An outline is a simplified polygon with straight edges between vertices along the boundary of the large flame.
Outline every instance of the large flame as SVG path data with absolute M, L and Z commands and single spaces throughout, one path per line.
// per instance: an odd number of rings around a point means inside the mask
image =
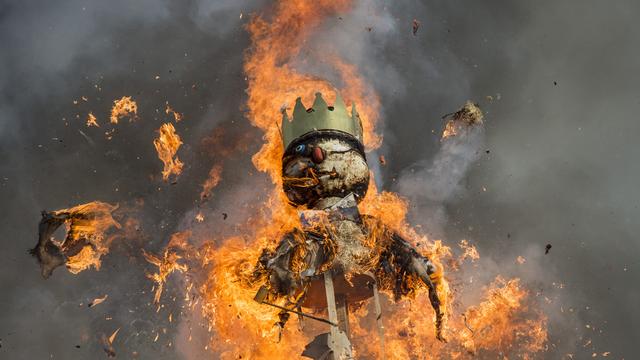
M 253 159 L 256 169 L 269 173 L 274 185 L 271 194 L 262 207 L 264 211 L 251 218 L 240 236 L 206 242 L 201 250 L 176 249 L 165 252 L 163 258 L 147 257 L 161 269 L 154 277 L 160 290 L 169 273 L 184 269 L 176 261 L 181 258 L 189 259 L 208 271 L 205 281 L 197 286 L 203 300 L 202 309 L 214 334 L 209 345 L 224 359 L 249 358 L 253 359 L 298 358 L 303 348 L 318 332 L 297 331 L 295 324 L 289 324 L 278 343 L 274 324 L 277 320 L 277 311 L 253 301 L 253 296 L 264 279 L 252 279 L 252 270 L 263 247 L 274 246 L 284 233 L 299 224 L 297 214 L 287 203 L 281 190 L 281 159 L 283 147 L 278 127 L 282 109 L 289 108 L 298 95 L 309 102 L 314 93 L 319 91 L 330 96 L 339 90 L 347 102 L 357 102 L 363 122 L 365 144 L 368 149 L 376 148 L 382 139 L 375 131 L 380 100 L 354 67 L 333 54 L 320 59 L 341 75 L 344 86 L 336 90 L 327 80 L 297 72 L 292 64 L 305 45 L 306 41 L 327 17 L 337 16 L 351 9 L 351 1 L 323 1 L 285 0 L 276 4 L 270 21 L 260 16 L 254 17 L 247 27 L 251 37 L 252 44 L 246 55 L 244 67 L 248 81 L 248 119 L 264 132 L 265 143 Z M 434 315 L 425 291 L 416 284 L 412 299 L 393 304 L 386 300 L 385 319 L 386 357 L 393 359 L 422 358 L 469 358 L 480 352 L 524 357 L 541 350 L 546 339 L 545 316 L 530 308 L 532 301 L 517 279 L 505 280 L 499 277 L 484 290 L 485 295 L 479 304 L 465 308 L 455 297 L 462 290 L 451 286 L 447 279 L 457 276 L 444 270 L 458 271 L 464 262 L 479 259 L 478 251 L 466 241 L 461 242 L 462 254 L 456 258 L 453 250 L 439 241 L 433 241 L 417 233 L 405 220 L 409 203 L 394 193 L 377 191 L 372 181 L 367 196 L 360 205 L 361 212 L 376 217 L 387 227 L 398 232 L 434 262 L 439 270 L 433 277 L 439 280 L 438 291 L 446 316 L 447 344 L 436 340 L 433 323 Z M 353 338 L 357 357 L 368 358 L 380 357 L 380 348 L 375 340 L 375 321 L 364 307 L 352 314 Z M 466 115 L 479 115 L 470 102 L 445 130 L 443 142 L 460 126 L 482 125 L 482 119 L 460 123 Z M 210 176 L 215 182 L 215 173 Z
M 365 146 L 371 149 L 378 147 L 382 138 L 374 132 L 378 117 L 379 99 L 359 74 L 354 66 L 346 63 L 336 56 L 330 55 L 323 60 L 339 74 L 345 86 L 337 90 L 326 80 L 297 72 L 292 63 L 302 50 L 305 43 L 326 17 L 336 16 L 349 10 L 351 6 L 351 1 L 322 0 L 313 2 L 303 1 L 279 1 L 275 6 L 273 18 L 270 22 L 260 17 L 254 17 L 247 27 L 251 37 L 252 44 L 245 59 L 244 69 L 248 80 L 248 117 L 251 122 L 265 132 L 265 143 L 261 150 L 253 157 L 254 163 L 259 170 L 268 172 L 275 183 L 280 184 L 280 163 L 283 150 L 278 127 L 282 117 L 281 109 L 291 110 L 296 97 L 301 96 L 304 103 L 312 103 L 313 95 L 318 91 L 326 94 L 328 102 L 333 102 L 336 91 L 340 91 L 347 102 L 356 102 L 363 122 Z
M 357 67 L 344 61 L 335 53 L 325 53 L 320 61 L 339 75 L 341 85 L 336 88 L 326 80 L 296 71 L 294 62 L 326 18 L 336 17 L 349 11 L 352 6 L 351 0 L 282 0 L 277 2 L 269 18 L 254 16 L 247 26 L 252 41 L 243 63 L 248 83 L 247 117 L 253 125 L 263 131 L 264 145 L 253 157 L 255 167 L 271 176 L 273 187 L 259 211 L 243 225 L 241 234 L 226 239 L 204 239 L 200 248 L 188 244 L 192 233 L 188 231 L 175 234 L 161 256 L 144 252 L 144 257 L 159 269 L 148 276 L 155 282 L 155 301 L 160 302 L 167 277 L 176 272 L 192 272 L 206 275 L 185 277 L 185 299 L 193 310 L 198 303 L 213 333 L 209 345 L 223 359 L 266 359 L 299 358 L 303 348 L 322 329 L 313 323 L 300 332 L 292 320 L 285 329 L 280 342 L 274 325 L 279 311 L 256 302 L 252 298 L 265 279 L 256 279 L 252 271 L 264 247 L 274 247 L 281 237 L 299 224 L 298 214 L 288 203 L 282 191 L 281 162 L 283 146 L 278 126 L 284 109 L 290 109 L 296 97 L 300 96 L 308 104 L 317 91 L 324 93 L 330 103 L 339 91 L 347 103 L 357 103 L 363 127 L 365 146 L 370 150 L 378 147 L 383 139 L 376 131 L 380 105 L 378 95 L 359 73 Z M 434 262 L 438 270 L 433 276 L 445 315 L 445 335 L 447 343 L 436 340 L 433 313 L 425 289 L 417 283 L 410 283 L 410 298 L 394 303 L 386 296 L 384 304 L 385 357 L 392 359 L 425 358 L 469 358 L 484 353 L 496 356 L 526 358 L 542 349 L 547 337 L 545 316 L 535 309 L 533 301 L 518 279 L 505 279 L 498 277 L 484 288 L 482 298 L 470 306 L 458 298 L 464 287 L 475 286 L 455 280 L 464 263 L 479 259 L 478 251 L 466 241 L 460 244 L 461 251 L 421 235 L 406 222 L 409 203 L 395 193 L 378 191 L 372 181 L 366 197 L 359 206 L 361 212 L 379 220 L 384 226 L 397 232 Z M 357 358 L 378 358 L 382 356 L 375 332 L 375 320 L 366 305 L 351 313 L 353 341 Z M 161 126 L 154 145 L 164 166 L 162 173 L 164 181 L 181 173 L 183 164 L 175 154 L 183 143 L 170 122 Z M 461 126 L 482 125 L 474 104 L 469 103 L 446 126 L 442 142 L 459 133 Z M 114 104 L 110 121 L 116 124 L 121 116 L 135 116 L 137 107 L 130 97 L 123 97 Z M 220 180 L 221 166 L 214 166 L 203 186 L 201 197 L 209 196 Z M 179 121 L 179 114 L 167 105 L 165 112 Z M 197 300 L 189 294 L 197 292 Z

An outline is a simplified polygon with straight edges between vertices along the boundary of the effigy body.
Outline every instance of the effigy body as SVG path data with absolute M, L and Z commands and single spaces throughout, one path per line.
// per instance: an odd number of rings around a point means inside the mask
M 283 187 L 291 205 L 298 207 L 301 226 L 286 234 L 274 249 L 264 249 L 254 271 L 255 279 L 264 281 L 266 296 L 271 300 L 286 299 L 278 326 L 283 327 L 289 317 L 289 311 L 301 313 L 300 308 L 328 309 L 332 332 L 323 340 L 330 349 L 324 352 L 336 358 L 350 358 L 350 344 L 348 340 L 348 305 L 362 301 L 374 295 L 379 313 L 378 289 L 391 291 L 396 299 L 402 298 L 421 286 L 427 288 L 434 311 L 437 338 L 442 339 L 442 325 L 443 315 L 436 289 L 441 273 L 429 259 L 422 255 L 397 233 L 387 227 L 378 219 L 360 213 L 357 205 L 365 196 L 369 182 L 369 171 L 362 141 L 362 127 L 354 105 L 350 116 L 338 94 L 334 106 L 328 106 L 318 92 L 312 108 L 306 109 L 297 98 L 292 121 L 284 112 L 282 126 L 285 149 L 283 157 Z M 338 316 L 341 308 L 343 321 L 332 321 L 332 309 L 337 307 Z M 331 348 L 332 340 L 345 346 Z

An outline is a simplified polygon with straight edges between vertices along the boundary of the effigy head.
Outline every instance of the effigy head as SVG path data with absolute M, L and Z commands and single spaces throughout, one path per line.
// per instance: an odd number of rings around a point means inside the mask
M 369 181 L 369 170 L 366 160 L 362 138 L 362 126 L 354 104 L 349 115 L 343 101 L 337 93 L 334 106 L 328 106 L 321 94 L 317 92 L 313 107 L 306 109 L 299 97 L 296 101 L 292 119 L 283 112 L 282 133 L 285 150 L 283 157 L 283 186 L 291 205 L 311 207 L 322 199 L 333 197 L 344 197 L 350 193 L 354 194 L 358 202 L 365 196 Z

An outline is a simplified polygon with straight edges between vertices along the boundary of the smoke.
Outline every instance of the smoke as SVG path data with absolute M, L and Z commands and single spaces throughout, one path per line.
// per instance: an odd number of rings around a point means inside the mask
M 484 140 L 484 133 L 481 125 L 469 129 L 455 136 L 443 140 L 442 145 L 433 158 L 420 160 L 417 164 L 402 171 L 396 183 L 397 191 L 409 198 L 413 207 L 411 222 L 422 225 L 428 236 L 435 239 L 441 239 L 444 234 L 444 227 L 447 222 L 447 211 L 444 206 L 446 202 L 450 201 L 456 196 L 464 196 L 464 189 L 461 185 L 461 181 L 465 178 L 470 166 L 480 157 Z
M 0 358 L 94 358 L 102 352 L 99 336 L 121 329 L 114 345 L 119 356 L 127 358 L 136 350 L 141 358 L 197 358 L 211 355 L 204 349 L 207 330 L 193 331 L 193 341 L 188 341 L 189 328 L 199 328 L 199 320 L 190 313 L 178 322 L 179 307 L 168 304 L 156 314 L 139 247 L 158 252 L 173 232 L 191 226 L 197 239 L 210 234 L 233 234 L 272 186 L 266 176 L 255 171 L 249 159 L 261 143 L 258 132 L 243 118 L 244 82 L 241 59 L 249 41 L 242 27 L 252 12 L 269 13 L 266 1 L 67 1 L 46 3 L 0 1 L 0 196 L 1 200 L 0 251 Z M 358 67 L 382 101 L 384 146 L 368 156 L 381 189 L 395 189 L 415 201 L 410 220 L 432 237 L 442 237 L 450 246 L 463 238 L 478 246 L 482 258 L 462 274 L 460 281 L 484 281 L 499 273 L 520 277 L 543 304 L 550 319 L 551 339 L 545 358 L 558 358 L 570 352 L 578 359 L 609 351 L 614 358 L 631 358 L 638 352 L 631 340 L 640 337 L 638 302 L 638 205 L 637 179 L 640 174 L 637 141 L 640 92 L 634 78 L 640 58 L 635 43 L 639 35 L 635 20 L 639 5 L 631 1 L 612 2 L 578 1 L 548 2 L 358 2 L 354 10 L 328 22 L 308 48 L 312 53 L 332 49 Z M 59 268 L 48 281 L 41 280 L 36 262 L 25 253 L 35 242 L 40 210 L 62 208 L 93 200 L 128 204 L 141 198 L 139 243 L 118 245 L 104 260 L 102 271 L 71 275 Z M 178 153 L 186 166 L 176 185 L 163 182 L 152 142 L 161 123 L 168 121 L 163 110 L 166 101 L 186 117 L 175 127 L 185 143 Z M 479 102 L 486 115 L 485 133 L 450 148 L 440 142 L 443 115 L 457 109 L 468 99 Z M 112 140 L 105 140 L 104 129 L 84 127 L 89 110 L 105 125 L 113 99 L 131 95 L 138 103 L 139 121 L 120 124 Z M 216 163 L 223 163 L 222 180 L 205 204 L 198 202 L 202 182 Z M 211 150 L 204 139 L 217 129 L 224 129 L 223 147 L 235 149 L 231 155 Z M 322 65 L 300 61 L 295 65 L 309 73 L 333 79 Z M 86 308 L 87 301 L 108 293 L 109 299 L 96 307 Z M 410 31 L 413 18 L 422 23 L 415 37 Z M 197 223 L 194 219 L 200 210 L 208 221 Z M 378 165 L 378 154 L 386 157 L 386 166 Z M 517 255 L 527 259 L 523 265 L 516 262 Z M 554 245 L 546 256 L 545 244 Z

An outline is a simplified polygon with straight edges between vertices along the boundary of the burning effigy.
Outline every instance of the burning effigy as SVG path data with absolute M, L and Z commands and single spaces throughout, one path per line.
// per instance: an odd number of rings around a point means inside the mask
M 423 235 L 421 229 L 408 223 L 409 201 L 394 192 L 378 190 L 366 155 L 380 146 L 383 137 L 377 132 L 381 99 L 355 67 L 331 52 L 321 61 L 336 74 L 332 81 L 299 71 L 293 64 L 324 19 L 344 13 L 353 5 L 350 1 L 323 1 L 316 3 L 290 0 L 277 2 L 269 20 L 257 15 L 246 25 L 252 42 L 243 59 L 247 85 L 246 119 L 262 133 L 263 142 L 252 158 L 256 170 L 267 173 L 273 186 L 246 221 L 238 225 L 233 235 L 218 233 L 214 229 L 206 235 L 188 228 L 174 230 L 164 250 L 156 254 L 141 248 L 140 253 L 153 269 L 147 275 L 154 287 L 153 302 L 160 313 L 171 274 L 179 276 L 185 312 L 197 313 L 209 335 L 206 349 L 222 359 L 272 359 L 308 357 L 314 359 L 387 358 L 392 359 L 435 358 L 465 359 L 478 355 L 527 358 L 543 349 L 547 337 L 545 316 L 535 306 L 528 292 L 518 279 L 495 274 L 487 282 L 463 283 L 457 276 L 463 262 L 476 260 L 480 255 L 466 240 L 460 243 L 463 254 L 457 255 L 452 245 Z M 47 277 L 56 266 L 66 265 L 73 273 L 90 267 L 73 267 L 73 261 L 82 251 L 101 256 L 109 249 L 102 246 L 107 230 L 117 229 L 118 223 L 109 221 L 112 207 L 101 207 L 102 211 L 85 205 L 43 214 L 38 245 L 33 251 Z M 476 104 L 469 102 L 450 116 L 440 139 L 441 149 L 455 148 L 483 128 L 483 114 Z M 162 180 L 180 175 L 188 157 L 177 156 L 183 142 L 176 129 L 179 119 L 167 106 L 166 115 L 173 115 L 176 125 L 165 123 L 149 146 L 154 146 L 164 166 Z M 224 166 L 215 163 L 196 198 L 203 201 L 217 192 Z M 53 233 L 64 223 L 72 228 L 64 243 L 51 238 Z M 199 225 L 210 221 L 199 210 L 192 212 Z M 134 107 L 124 107 L 126 116 L 145 116 Z M 462 300 L 462 291 L 472 287 L 474 297 Z M 441 160 L 437 169 L 446 169 L 448 163 Z M 298 326 L 292 323 L 291 315 L 298 316 Z M 100 262 L 88 262 L 97 268 Z
M 365 197 L 369 184 L 369 170 L 362 140 L 362 125 L 354 103 L 349 115 L 339 93 L 332 107 L 328 105 L 318 92 L 312 107 L 305 108 L 300 97 L 296 101 L 292 119 L 284 113 L 282 123 L 283 142 L 285 146 L 283 157 L 283 187 L 290 204 L 299 208 L 301 226 L 287 233 L 274 249 L 264 249 L 254 273 L 256 278 L 264 280 L 268 294 L 260 296 L 262 303 L 265 296 L 273 299 L 284 298 L 286 303 L 279 315 L 278 327 L 284 326 L 292 309 L 304 307 L 327 308 L 332 331 L 323 335 L 304 353 L 315 359 L 324 359 L 330 354 L 334 359 L 351 358 L 352 352 L 349 340 L 348 306 L 374 296 L 379 309 L 378 289 L 391 291 L 397 300 L 421 287 L 426 287 L 435 315 L 436 336 L 444 341 L 442 330 L 443 313 L 438 292 L 442 271 L 396 232 L 389 228 L 379 219 L 360 213 L 357 205 Z

